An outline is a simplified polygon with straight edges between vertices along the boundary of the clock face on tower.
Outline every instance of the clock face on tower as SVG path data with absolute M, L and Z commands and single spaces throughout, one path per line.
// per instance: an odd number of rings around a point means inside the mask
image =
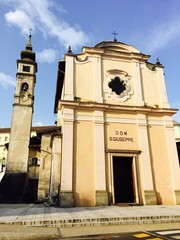
M 27 91 L 25 92 L 21 92 L 21 98 L 23 102 L 26 102 L 28 100 L 29 96 L 28 92 Z

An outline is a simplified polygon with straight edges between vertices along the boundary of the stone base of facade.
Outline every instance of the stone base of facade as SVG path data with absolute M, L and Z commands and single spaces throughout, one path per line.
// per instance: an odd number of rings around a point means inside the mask
M 145 201 L 145 205 L 157 205 L 157 201 L 155 192 L 152 190 L 146 190 L 144 191 Z
M 180 203 L 180 190 L 175 190 L 176 204 L 179 205 Z
M 27 194 L 28 178 L 27 173 L 5 173 L 5 174 L 1 182 L 0 183 L 0 203 L 23 203 L 28 202 L 28 192 Z
M 69 191 L 61 191 L 59 195 L 59 207 L 68 207 L 66 208 L 70 207 L 73 207 L 73 192 Z
M 96 191 L 96 206 L 107 206 L 108 204 L 108 195 L 106 191 Z

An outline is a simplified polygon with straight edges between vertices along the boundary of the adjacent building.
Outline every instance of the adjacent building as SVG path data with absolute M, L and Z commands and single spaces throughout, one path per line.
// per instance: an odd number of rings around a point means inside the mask
M 179 166 L 180 164 L 180 124 L 178 122 L 174 121 L 173 121 L 175 133 L 176 144 L 177 148 L 179 161 Z
M 10 132 L 10 128 L 0 128 L 0 172 L 1 172 L 5 170 L 5 166 L 7 161 L 7 150 L 6 145 L 9 141 Z
M 0 128 L 0 163 L 4 162 L 3 163 L 5 166 L 7 162 L 8 149 L 8 145 L 10 137 L 10 128 Z M 54 126 L 36 126 L 31 128 L 31 138 L 36 137 L 37 137 L 37 132 L 42 131 L 48 129 L 54 128 Z

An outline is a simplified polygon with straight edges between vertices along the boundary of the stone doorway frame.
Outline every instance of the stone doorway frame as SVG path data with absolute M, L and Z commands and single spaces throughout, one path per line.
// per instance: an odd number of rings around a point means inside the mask
M 138 154 L 140 153 L 139 151 L 131 152 L 123 151 L 115 152 L 117 151 L 113 151 L 108 153 L 108 159 L 107 163 L 108 171 L 108 181 L 110 197 L 109 201 L 111 205 L 114 205 L 115 203 L 114 184 L 114 178 L 113 173 L 114 175 L 113 168 L 113 158 L 114 156 L 119 157 L 132 157 L 133 170 L 134 174 L 133 179 L 134 188 L 135 198 L 134 204 L 141 205 L 142 203 L 142 193 L 140 179 L 139 160 Z

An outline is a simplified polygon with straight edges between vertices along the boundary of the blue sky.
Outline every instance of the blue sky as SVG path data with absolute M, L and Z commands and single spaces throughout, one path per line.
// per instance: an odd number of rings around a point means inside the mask
M 37 80 L 35 90 L 35 103 L 33 121 L 33 125 L 53 125 L 56 118 L 53 112 L 58 60 L 63 58 L 63 54 L 67 52 L 68 46 L 71 45 L 74 53 L 79 53 L 84 45 L 89 46 L 93 46 L 97 43 L 106 40 L 113 40 L 112 31 L 118 32 L 117 40 L 132 45 L 137 48 L 143 53 L 151 55 L 150 61 L 155 63 L 157 56 L 164 67 L 165 77 L 168 96 L 169 101 L 172 108 L 180 108 L 180 62 L 179 58 L 180 52 L 180 0 L 164 0 L 160 1 L 154 0 L 149 1 L 143 0 L 0 0 L 0 106 L 0 127 L 10 127 L 11 123 L 12 109 L 13 100 L 15 89 L 15 81 L 17 68 L 16 61 L 20 56 L 20 51 L 24 49 L 26 45 L 30 27 L 32 30 L 32 41 L 33 49 L 36 53 L 38 67 Z M 180 122 L 180 113 L 174 115 L 174 119 Z

